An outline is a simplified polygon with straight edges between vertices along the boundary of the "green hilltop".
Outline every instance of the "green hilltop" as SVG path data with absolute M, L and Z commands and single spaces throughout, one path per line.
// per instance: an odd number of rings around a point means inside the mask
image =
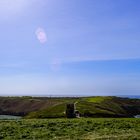
M 66 117 L 66 105 L 70 103 L 74 103 L 76 107 L 76 110 L 80 111 L 79 112 L 81 117 L 94 117 L 92 118 L 99 117 L 109 117 L 113 118 L 118 117 L 133 117 L 136 115 L 140 114 L 140 99 L 135 99 L 123 98 L 111 96 L 99 96 L 95 97 L 79 97 L 75 98 L 69 97 L 62 97 L 58 98 L 54 97 L 55 98 L 43 97 L 0 97 L 0 114 L 11 115 L 15 115 L 22 116 L 29 119 L 34 118 L 62 118 Z
M 80 116 L 83 117 L 132 117 L 140 113 L 140 100 L 138 99 L 119 98 L 117 97 L 82 97 L 80 98 L 74 99 L 68 98 L 64 99 L 64 100 L 61 104 L 61 102 L 58 104 L 39 111 L 32 112 L 27 115 L 26 118 L 56 118 L 65 117 L 65 115 L 66 105 L 69 103 L 76 103 L 76 111 L 77 109 L 80 113 Z

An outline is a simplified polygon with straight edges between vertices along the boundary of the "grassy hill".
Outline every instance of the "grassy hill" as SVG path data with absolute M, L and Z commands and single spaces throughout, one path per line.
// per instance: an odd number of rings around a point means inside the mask
M 58 98 L 38 97 L 0 97 L 0 114 L 17 115 L 23 116 L 26 118 L 60 118 L 65 117 L 66 104 L 69 103 L 74 103 L 76 104 L 76 108 L 80 113 L 81 117 L 132 117 L 135 115 L 140 114 L 140 99 L 133 99 L 114 97 L 106 97 L 101 96 L 97 97 L 90 97 L 70 98 Z
M 27 97 L 0 97 L 0 114 L 15 115 L 24 116 L 31 112 L 46 109 L 49 107 L 51 107 L 57 105 L 61 103 L 63 103 L 63 101 L 55 99 L 48 98 L 42 97 L 44 98 Z
M 71 101 L 69 102 L 74 102 L 79 98 L 57 98 L 41 97 L 35 97 L 25 96 L 23 97 L 0 97 L 0 115 L 12 115 L 25 116 L 31 112 L 37 111 L 44 110 L 51 108 L 55 106 L 57 109 L 57 105 L 58 106 L 65 103 Z
M 76 111 L 77 109 L 80 113 L 82 117 L 132 117 L 135 115 L 140 114 L 140 100 L 138 99 L 119 98 L 117 97 L 89 97 L 85 98 L 80 98 L 76 100 Z M 29 113 L 26 117 L 29 118 L 52 118 L 61 117 L 65 117 L 65 114 L 66 104 L 74 101 L 70 99 L 68 99 L 63 103 L 50 107 L 49 108 L 34 112 Z

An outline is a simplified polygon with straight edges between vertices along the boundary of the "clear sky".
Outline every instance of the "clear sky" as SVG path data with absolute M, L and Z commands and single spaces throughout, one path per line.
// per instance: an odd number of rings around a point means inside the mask
M 0 0 L 0 95 L 36 95 L 40 96 L 51 95 L 102 95 L 140 95 L 140 7 L 140 0 L 58 0 Z

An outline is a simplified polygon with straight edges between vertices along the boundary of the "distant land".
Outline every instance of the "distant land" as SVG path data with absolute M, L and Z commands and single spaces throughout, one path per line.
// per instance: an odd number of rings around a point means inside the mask
M 70 103 L 74 103 L 76 107 L 76 111 L 77 109 L 80 114 L 80 117 L 90 117 L 94 118 L 98 117 L 103 118 L 101 117 L 118 118 L 122 118 L 126 117 L 128 118 L 132 118 L 136 115 L 140 115 L 140 99 L 132 97 L 131 98 L 110 96 L 102 96 L 82 97 L 40 97 L 24 96 L 22 97 L 0 97 L 0 115 L 10 115 L 21 116 L 25 118 L 65 118 L 66 116 L 65 111 L 66 113 L 66 105 Z
M 14 95 L 10 96 L 12 95 L 8 95 L 4 96 L 6 95 L 1 95 L 0 97 L 21 97 L 25 96 L 26 98 L 26 96 L 35 97 L 47 97 L 51 98 L 56 97 L 61 97 L 59 98 L 64 97 L 94 97 L 98 96 L 102 97 L 102 96 L 106 97 L 110 96 L 119 97 L 126 98 L 130 98 L 134 99 L 132 98 L 140 99 L 140 95 L 118 95 L 120 94 L 116 95 L 110 95 L 112 94 L 106 95 L 97 95 L 99 94 L 95 95 L 97 94 L 93 95 L 89 94 L 90 95 L 86 94 L 63 94 L 65 95 L 59 94 L 54 95 L 56 94 L 52 95 L 54 94 L 49 94 L 47 95 L 19 95 L 21 96 L 17 95 Z

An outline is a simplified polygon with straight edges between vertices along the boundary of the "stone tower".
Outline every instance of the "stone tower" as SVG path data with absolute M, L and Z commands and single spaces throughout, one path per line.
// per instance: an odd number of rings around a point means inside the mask
M 74 103 L 70 103 L 66 105 L 66 117 L 69 118 L 75 118 L 76 117 L 75 112 L 75 104 Z

